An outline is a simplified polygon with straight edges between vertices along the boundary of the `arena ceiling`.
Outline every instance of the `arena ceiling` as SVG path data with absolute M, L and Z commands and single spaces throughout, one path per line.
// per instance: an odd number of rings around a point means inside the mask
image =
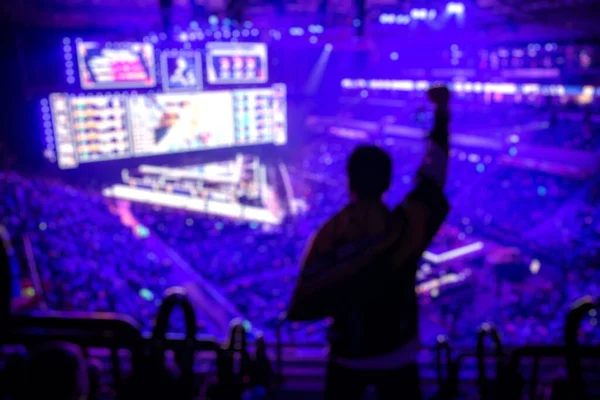
M 528 31 L 539 32 L 543 35 L 556 35 L 563 39 L 569 39 L 570 35 L 579 38 L 595 39 L 600 38 L 600 0 L 463 0 L 466 12 L 466 20 L 471 28 L 489 30 L 493 35 L 519 30 L 521 35 Z M 86 28 L 93 27 L 144 26 L 158 21 L 158 0 L 3 0 L 1 7 L 3 17 L 19 25 L 28 26 Z M 367 0 L 368 13 L 373 17 L 384 10 L 405 10 L 416 7 L 430 7 L 443 8 L 449 1 L 435 0 Z M 227 0 L 173 0 L 175 11 L 181 13 L 188 13 L 190 1 L 198 1 L 204 3 L 210 12 L 219 12 L 225 8 Z M 314 13 L 320 0 L 285 0 L 290 15 L 299 14 L 306 16 Z M 338 15 L 352 15 L 354 11 L 354 0 L 329 0 L 330 13 Z M 249 13 L 255 15 L 272 12 L 267 0 L 249 0 Z

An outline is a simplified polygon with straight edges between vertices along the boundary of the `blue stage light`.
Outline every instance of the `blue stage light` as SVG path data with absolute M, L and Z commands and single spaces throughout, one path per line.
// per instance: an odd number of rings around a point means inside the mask
M 309 40 L 310 43 L 312 44 L 316 44 L 318 40 L 316 36 L 311 36 Z
M 547 194 L 547 190 L 546 187 L 542 186 L 538 186 L 537 191 L 538 195 L 543 197 L 544 196 Z
M 214 15 L 211 15 L 208 19 L 209 24 L 213 25 L 217 25 L 219 21 L 219 20 L 218 16 Z
M 393 52 L 389 54 L 391 55 L 389 56 L 392 61 L 395 61 L 399 59 L 399 54 L 397 52 Z
M 136 230 L 137 236 L 141 238 L 148 238 L 150 234 L 150 232 L 148 228 L 140 224 L 141 225 L 137 225 Z
M 71 39 L 67 37 L 63 38 L 63 44 L 65 45 L 69 45 L 71 43 Z
M 145 300 L 150 301 L 154 301 L 154 295 L 150 290 L 146 288 L 143 288 L 139 290 L 139 295 Z

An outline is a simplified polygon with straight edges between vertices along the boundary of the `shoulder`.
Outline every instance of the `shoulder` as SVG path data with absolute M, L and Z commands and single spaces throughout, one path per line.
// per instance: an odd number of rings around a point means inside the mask
M 348 218 L 348 205 L 333 216 L 323 224 L 314 237 L 313 242 L 313 246 L 317 249 L 324 252 L 330 249 L 340 235 L 345 222 Z

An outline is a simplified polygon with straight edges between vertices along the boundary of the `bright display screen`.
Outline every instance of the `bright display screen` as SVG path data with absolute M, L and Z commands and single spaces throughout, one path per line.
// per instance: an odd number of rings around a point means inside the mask
M 197 52 L 174 50 L 161 52 L 161 70 L 163 90 L 166 92 L 179 91 L 191 91 L 201 89 L 203 85 L 201 62 L 200 54 Z
M 213 42 L 206 45 L 207 80 L 209 84 L 233 84 L 264 83 L 268 81 L 268 56 L 266 43 L 239 43 Z
M 50 107 L 57 161 L 60 168 L 75 168 L 80 164 L 91 162 L 125 158 L 262 144 L 284 145 L 287 141 L 286 85 L 275 85 L 269 88 L 186 93 L 112 94 L 90 96 L 55 93 L 50 96 Z
M 156 79 L 154 49 L 153 45 L 149 43 L 106 42 L 106 43 L 83 41 L 77 41 L 76 47 L 81 87 L 85 89 L 145 88 L 156 86 Z
M 141 155 L 156 154 L 197 150 L 207 148 L 234 146 L 233 123 L 234 119 L 233 98 L 232 92 L 225 91 L 188 94 L 157 94 L 131 97 L 129 100 L 131 120 L 131 130 L 134 147 L 134 152 Z

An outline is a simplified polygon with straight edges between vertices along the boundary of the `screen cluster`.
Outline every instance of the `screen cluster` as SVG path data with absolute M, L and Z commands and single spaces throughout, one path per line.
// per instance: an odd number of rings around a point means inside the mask
M 50 107 L 52 111 L 58 164 L 62 168 L 74 168 L 83 163 L 133 157 L 270 143 L 281 145 L 286 143 L 286 93 L 284 85 L 275 85 L 269 88 L 262 88 L 204 92 L 87 96 L 76 96 L 58 93 L 50 95 Z
M 268 61 L 267 48 L 264 43 L 207 43 L 205 51 L 185 49 L 155 49 L 153 44 L 145 42 L 104 42 L 76 40 L 75 46 L 79 76 L 82 93 L 53 93 L 42 104 L 47 143 L 52 146 L 52 157 L 62 169 L 75 168 L 85 163 L 182 152 L 265 144 L 284 145 L 287 141 L 286 85 L 276 84 L 264 87 L 242 87 L 246 85 L 268 85 Z M 219 85 L 236 85 L 228 89 L 218 88 Z M 205 91 L 205 83 L 215 87 Z M 203 74 L 203 64 L 206 69 L 206 80 Z M 93 89 L 95 94 L 85 94 Z M 106 92 L 112 89 L 122 92 Z

